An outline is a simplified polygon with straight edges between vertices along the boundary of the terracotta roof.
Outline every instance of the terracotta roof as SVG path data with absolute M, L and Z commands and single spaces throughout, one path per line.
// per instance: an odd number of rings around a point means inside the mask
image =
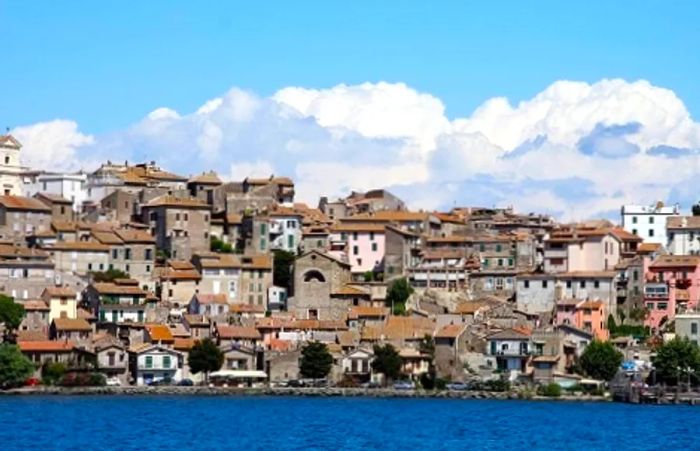
M 273 266 L 273 260 L 272 255 L 256 255 L 254 256 L 240 256 L 242 267 L 245 269 L 262 269 L 264 270 L 269 269 L 271 270 Z
M 264 306 L 260 305 L 252 304 L 241 304 L 238 303 L 230 305 L 230 313 L 243 313 L 260 314 L 264 314 L 266 310 Z
M 46 287 L 41 295 L 45 294 L 52 298 L 57 298 L 64 297 L 75 298 L 77 294 L 75 290 L 69 287 Z
M 369 296 L 371 294 L 362 289 L 351 285 L 345 285 L 336 291 L 331 293 L 332 296 Z
M 671 216 L 666 218 L 667 229 L 682 229 L 686 228 L 691 229 L 700 229 L 700 216 Z
M 55 318 L 53 321 L 54 325 L 57 330 L 72 331 L 92 331 L 92 327 L 86 320 L 79 318 L 72 319 L 70 318 Z
M 278 205 L 273 209 L 267 212 L 269 217 L 284 217 L 293 216 L 300 217 L 304 215 L 292 208 L 287 207 Z
M 362 330 L 362 340 L 379 340 L 382 336 L 388 340 L 400 340 L 421 339 L 427 335 L 433 335 L 435 324 L 432 319 L 420 317 L 409 317 L 389 316 L 383 324 L 375 326 L 365 326 Z
M 326 320 L 301 319 L 297 320 L 282 321 L 282 328 L 292 330 L 347 330 L 348 328 L 346 324 L 342 321 Z M 257 327 L 262 327 L 258 325 Z
M 175 338 L 173 343 L 173 347 L 175 350 L 184 351 L 188 351 L 192 349 L 195 343 L 195 340 L 191 338 Z
M 429 217 L 429 213 L 405 211 L 384 210 L 370 213 L 357 214 L 343 219 L 343 221 L 350 221 L 391 222 L 409 222 L 424 221 Z
M 44 301 L 40 300 L 27 300 L 25 301 L 18 302 L 23 306 L 26 311 L 49 311 L 50 309 L 48 305 Z
M 10 147 L 20 149 L 21 145 L 18 140 L 11 135 L 10 134 L 6 134 L 4 135 L 0 135 L 0 146 L 6 147 Z
M 292 341 L 273 338 L 268 342 L 270 350 L 278 351 L 283 352 L 289 351 L 293 345 Z
M 348 319 L 357 319 L 365 317 L 383 318 L 389 315 L 389 309 L 386 307 L 360 306 L 354 306 L 349 309 L 348 315 Z
M 490 335 L 487 338 L 490 340 L 529 340 L 531 334 L 526 333 L 526 331 L 522 330 L 511 329 L 507 329 Z
M 468 237 L 464 236 L 450 235 L 452 236 L 438 237 L 430 237 L 426 239 L 426 243 L 465 243 L 463 244 L 469 243 L 473 240 Z
M 88 321 L 94 320 L 97 318 L 92 313 L 88 311 L 83 308 L 78 308 L 77 310 L 77 314 L 78 318 L 80 318 L 84 319 Z
M 0 244 L 0 258 L 9 259 L 13 259 L 18 258 L 23 259 L 32 258 L 45 259 L 49 257 L 48 253 L 42 250 L 34 248 L 30 248 L 23 246 L 18 246 L 7 244 Z
M 482 302 L 468 301 L 470 302 L 465 302 L 458 304 L 456 308 L 454 313 L 462 315 L 470 315 L 474 314 L 479 310 L 487 306 L 487 304 Z
M 574 271 L 572 272 L 562 273 L 556 274 L 557 278 L 614 278 L 617 274 L 613 271 Z
M 582 309 L 591 309 L 595 310 L 602 309 L 604 305 L 605 304 L 601 301 L 598 300 L 594 301 L 585 301 L 579 305 L 578 304 L 577 308 Z
M 466 325 L 460 324 L 449 324 L 451 325 L 446 325 L 441 328 L 436 332 L 435 337 L 438 338 L 458 338 L 466 329 Z
M 247 339 L 258 340 L 263 338 L 255 327 L 237 326 L 226 325 L 216 326 L 216 328 L 218 337 L 222 339 Z
M 17 344 L 22 352 L 71 352 L 74 348 L 74 343 L 70 341 L 18 341 Z
M 203 268 L 209 269 L 226 268 L 241 268 L 242 264 L 239 257 L 233 254 L 207 253 L 197 254 L 199 265 Z
M 372 224 L 367 224 L 361 223 L 357 224 L 341 223 L 332 226 L 330 230 L 332 232 L 338 233 L 347 232 L 367 232 L 384 233 L 385 227 L 384 225 Z
M 215 304 L 228 305 L 228 299 L 227 295 L 223 293 L 215 294 L 204 294 L 198 293 L 194 296 L 200 304 Z
M 642 238 L 623 229 L 618 227 L 611 229 L 612 234 L 618 237 L 621 241 L 632 242 L 643 242 Z
M 78 227 L 77 223 L 73 222 L 53 220 L 51 224 L 52 229 L 58 232 L 73 232 L 77 231 Z
M 694 255 L 661 255 L 654 260 L 650 266 L 650 268 L 692 268 L 700 265 L 700 256 Z
M 123 244 L 123 240 L 115 233 L 110 231 L 94 231 L 90 234 L 98 241 L 103 244 L 108 245 L 116 245 Z
M 162 207 L 183 208 L 206 209 L 212 208 L 206 203 L 196 198 L 189 197 L 187 198 L 181 198 L 168 195 L 165 195 L 154 198 L 143 207 Z
M 191 269 L 195 269 L 195 267 L 191 262 L 182 260 L 169 260 L 167 265 L 175 269 L 182 270 Z
M 107 253 L 111 249 L 108 245 L 96 242 L 74 241 L 75 242 L 62 241 L 58 241 L 51 246 L 47 246 L 45 249 L 49 251 L 66 251 L 103 252 Z
M 661 249 L 662 245 L 659 243 L 640 243 L 637 249 L 638 253 L 650 253 L 655 252 Z
M 50 213 L 51 209 L 45 204 L 37 199 L 20 196 L 4 195 L 0 197 L 0 205 L 3 205 L 6 209 L 11 210 L 30 211 L 34 211 Z
M 184 269 L 182 270 L 170 267 L 166 268 L 158 268 L 158 271 L 154 271 L 154 275 L 162 280 L 200 280 L 201 276 L 199 272 L 195 269 Z
M 74 202 L 59 195 L 51 193 L 39 192 L 35 196 L 39 198 L 43 198 L 52 203 L 70 205 Z
M 123 229 L 116 229 L 114 232 L 120 239 L 126 243 L 155 243 L 155 239 L 149 232 L 145 230 Z
M 193 176 L 189 179 L 187 183 L 190 184 L 215 185 L 221 185 L 223 182 L 214 171 L 204 173 Z
M 266 317 L 264 318 L 260 318 L 256 320 L 256 328 L 261 329 L 282 329 L 284 325 L 285 320 L 278 318 Z
M 31 330 L 18 330 L 16 333 L 16 338 L 17 342 L 32 341 L 36 342 L 37 341 L 48 341 L 48 336 L 47 331 Z
M 95 283 L 91 285 L 99 294 L 108 295 L 112 294 L 119 295 L 129 295 L 146 296 L 147 293 L 137 286 L 129 285 L 120 285 L 113 283 Z
M 144 326 L 147 331 L 152 341 L 163 342 L 173 342 L 174 338 L 168 326 L 163 324 L 147 324 Z

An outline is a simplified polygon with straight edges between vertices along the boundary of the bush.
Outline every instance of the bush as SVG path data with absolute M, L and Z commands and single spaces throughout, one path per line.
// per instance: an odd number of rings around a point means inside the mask
M 546 385 L 540 385 L 537 390 L 538 395 L 542 396 L 551 397 L 560 397 L 562 394 L 562 389 L 560 385 L 556 383 L 550 383 Z
M 438 390 L 445 390 L 448 383 L 449 383 L 448 379 L 442 378 L 437 378 L 435 381 L 435 388 Z
M 423 389 L 427 390 L 431 390 L 435 389 L 436 381 L 435 375 L 428 372 L 429 373 L 425 373 L 421 374 L 420 379 L 420 384 Z
M 77 387 L 98 386 L 102 386 L 106 385 L 106 380 L 104 375 L 100 373 L 71 372 L 70 372 L 66 374 L 61 381 L 61 385 L 67 387 Z
M 60 382 L 63 378 L 66 372 L 66 365 L 60 362 L 56 362 L 54 363 L 49 363 L 45 364 L 42 368 L 42 384 L 47 385 L 54 385 Z
M 504 379 L 498 379 L 496 380 L 490 380 L 483 383 L 482 388 L 483 390 L 497 392 L 502 392 L 509 391 L 511 387 L 510 382 Z

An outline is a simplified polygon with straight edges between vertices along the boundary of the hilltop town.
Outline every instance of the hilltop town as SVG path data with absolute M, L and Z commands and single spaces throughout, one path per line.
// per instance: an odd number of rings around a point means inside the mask
M 382 381 L 375 353 L 394 350 L 399 359 L 398 378 L 416 385 L 428 375 L 450 382 L 503 379 L 541 384 L 579 384 L 586 378 L 577 362 L 593 341 L 611 343 L 630 362 L 648 362 L 654 344 L 675 333 L 697 343 L 700 314 L 693 313 L 700 298 L 700 216 L 682 216 L 678 205 L 621 206 L 620 225 L 607 220 L 563 224 L 544 214 L 519 213 L 510 208 L 459 207 L 446 211 L 411 211 L 403 201 L 385 189 L 349 193 L 340 199 L 322 197 L 315 206 L 296 202 L 294 180 L 276 175 L 225 182 L 214 171 L 186 176 L 173 173 L 153 162 L 133 164 L 107 161 L 91 173 L 53 173 L 20 166 L 21 144 L 9 134 L 0 137 L 0 292 L 24 308 L 21 322 L 15 329 L 4 323 L 3 336 L 34 364 L 34 378 L 41 380 L 52 363 L 61 363 L 65 372 L 97 371 L 114 385 L 144 385 L 203 381 L 208 376 L 219 376 L 229 384 L 271 383 L 284 385 L 304 378 L 299 364 L 309 343 L 319 343 L 332 358 L 327 378 L 332 384 L 363 385 Z M 205 340 L 214 343 L 223 355 L 223 365 L 210 375 L 191 369 L 189 353 Z

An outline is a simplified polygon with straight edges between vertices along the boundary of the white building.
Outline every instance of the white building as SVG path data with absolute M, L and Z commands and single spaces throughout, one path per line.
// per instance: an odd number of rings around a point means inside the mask
M 302 226 L 302 216 L 289 208 L 281 207 L 269 213 L 270 219 L 270 245 L 271 249 L 282 250 L 296 254 L 298 253 L 298 249 L 301 242 Z
M 696 255 L 700 254 L 700 217 L 696 216 L 681 216 L 679 217 L 669 217 L 667 220 L 667 241 L 666 246 L 669 253 L 673 255 Z
M 144 343 L 133 347 L 129 349 L 129 365 L 132 376 L 137 385 L 149 385 L 154 382 L 164 380 L 176 382 L 182 379 L 183 356 L 180 352 L 169 349 L 163 346 Z
M 22 196 L 22 179 L 21 175 L 26 169 L 19 164 L 20 152 L 21 144 L 12 135 L 0 135 L 0 183 L 2 190 L 0 194 L 5 195 L 9 195 Z
M 648 243 L 655 243 L 665 245 L 667 238 L 666 224 L 669 217 L 675 217 L 680 215 L 680 209 L 678 204 L 671 206 L 665 206 L 661 201 L 652 206 L 626 205 L 621 208 L 622 225 L 625 230 L 638 236 Z
M 87 174 L 80 173 L 40 173 L 28 179 L 24 187 L 25 196 L 31 197 L 38 193 L 45 193 L 57 195 L 72 201 L 74 211 L 79 212 L 84 201 L 87 200 Z

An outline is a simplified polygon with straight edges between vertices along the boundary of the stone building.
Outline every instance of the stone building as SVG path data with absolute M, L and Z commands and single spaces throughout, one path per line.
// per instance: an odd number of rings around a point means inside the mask
M 37 299 L 46 287 L 54 284 L 55 279 L 54 264 L 51 260 L 49 254 L 41 250 L 9 245 L 0 245 L 0 292 L 5 293 L 16 299 Z
M 51 209 L 52 220 L 63 221 L 73 221 L 75 213 L 73 209 L 73 202 L 70 200 L 56 194 L 39 192 L 33 197 L 43 203 Z
M 310 319 L 335 320 L 344 318 L 351 304 L 350 300 L 345 297 L 333 297 L 334 293 L 340 292 L 351 280 L 350 265 L 327 254 L 314 250 L 301 255 L 295 262 L 294 271 L 294 282 L 295 292 L 293 298 L 289 298 L 289 310 L 295 314 L 297 318 Z
M 26 236 L 50 230 L 51 218 L 51 208 L 37 199 L 19 196 L 8 195 L 4 195 L 0 197 L 0 238 L 7 240 L 12 240 L 18 242 L 24 242 Z
M 169 195 L 164 195 L 156 198 L 142 206 L 142 214 L 144 222 L 150 226 L 152 233 L 156 239 L 156 245 L 158 249 L 166 251 L 171 258 L 184 259 L 190 259 L 194 253 L 210 250 L 210 233 L 211 207 L 203 201 L 193 198 L 180 198 Z
M 131 222 L 135 213 L 138 198 L 135 194 L 119 189 L 117 189 L 105 197 L 100 201 L 100 205 L 103 211 L 108 212 L 106 216 L 121 223 L 126 223 Z
M 154 267 L 155 261 L 155 240 L 146 230 L 132 229 L 113 229 L 115 230 L 95 231 L 91 232 L 96 241 L 109 247 L 109 269 L 115 269 L 127 273 L 130 277 L 145 283 L 151 276 L 151 272 Z
M 44 249 L 50 253 L 54 260 L 56 271 L 64 272 L 82 276 L 84 276 L 91 272 L 104 271 L 108 270 L 110 246 L 97 242 L 87 242 L 81 241 L 71 242 L 59 241 L 53 245 Z

